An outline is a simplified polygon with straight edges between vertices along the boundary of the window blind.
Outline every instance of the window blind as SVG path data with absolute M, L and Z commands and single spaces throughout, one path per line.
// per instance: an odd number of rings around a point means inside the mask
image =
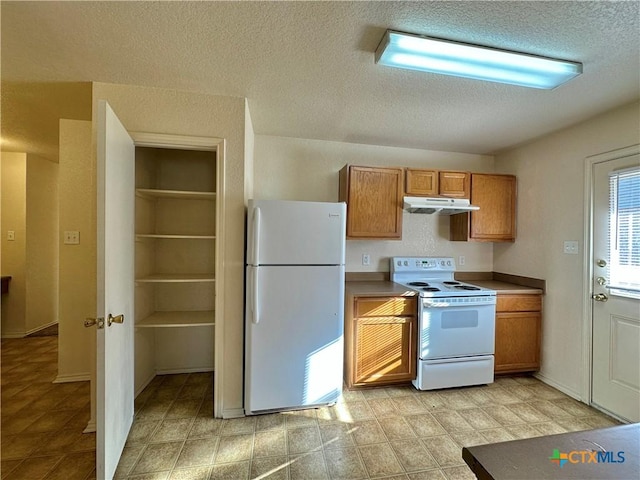
M 609 236 L 608 240 L 609 250 L 609 277 L 608 282 L 611 294 L 640 298 L 640 166 L 628 169 L 611 172 L 609 176 Z

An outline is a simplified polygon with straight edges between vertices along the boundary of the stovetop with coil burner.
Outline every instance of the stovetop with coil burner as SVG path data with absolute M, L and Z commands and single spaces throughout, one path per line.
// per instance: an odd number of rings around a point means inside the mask
M 404 286 L 417 291 L 421 297 L 457 297 L 485 295 L 496 295 L 495 291 L 455 280 L 454 276 L 455 270 L 455 262 L 453 258 L 445 257 L 391 257 L 391 280 Z

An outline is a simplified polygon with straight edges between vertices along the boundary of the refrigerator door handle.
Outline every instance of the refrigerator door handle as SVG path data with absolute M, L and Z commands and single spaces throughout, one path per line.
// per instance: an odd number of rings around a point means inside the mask
M 255 325 L 259 323 L 259 303 L 258 280 L 258 268 L 254 267 L 252 270 L 252 321 Z
M 254 208 L 253 223 L 253 265 L 259 265 L 259 254 L 260 236 L 261 212 L 259 207 Z

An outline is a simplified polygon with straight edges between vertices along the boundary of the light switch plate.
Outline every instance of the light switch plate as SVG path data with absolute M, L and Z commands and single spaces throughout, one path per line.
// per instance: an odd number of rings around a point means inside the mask
M 64 244 L 66 244 L 75 245 L 80 243 L 80 238 L 79 231 L 64 231 Z
M 578 254 L 579 252 L 579 245 L 578 241 L 564 241 L 564 253 L 567 254 Z

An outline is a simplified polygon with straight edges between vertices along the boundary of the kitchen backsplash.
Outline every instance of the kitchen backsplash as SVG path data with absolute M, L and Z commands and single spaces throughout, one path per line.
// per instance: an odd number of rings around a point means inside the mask
M 413 215 L 405 212 L 403 216 L 403 235 L 402 240 L 346 240 L 346 272 L 389 272 L 389 257 L 396 256 L 449 256 L 455 259 L 458 271 L 493 271 L 493 242 L 452 242 L 448 240 L 450 217 L 434 215 Z M 370 265 L 363 265 L 363 255 L 368 255 Z M 464 265 L 459 261 L 464 257 Z

